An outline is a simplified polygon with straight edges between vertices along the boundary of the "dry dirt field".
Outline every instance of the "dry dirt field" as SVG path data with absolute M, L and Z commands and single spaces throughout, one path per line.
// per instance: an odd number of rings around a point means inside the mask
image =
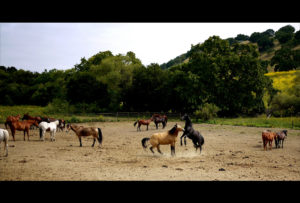
M 23 141 L 23 132 L 17 131 L 16 139 L 14 143 L 10 133 L 9 152 L 8 157 L 4 157 L 3 143 L 1 143 L 0 154 L 0 181 L 11 180 L 15 181 L 22 180 L 46 181 L 91 180 L 95 181 L 108 180 L 157 180 L 161 181 L 178 180 L 192 181 L 197 180 L 230 180 L 234 181 L 245 180 L 300 180 L 300 130 L 288 130 L 288 136 L 284 144 L 284 149 L 275 149 L 273 141 L 273 150 L 264 152 L 262 144 L 261 133 L 265 128 L 246 127 L 199 124 L 194 124 L 194 128 L 202 133 L 205 139 L 201 155 L 196 153 L 191 141 L 187 138 L 187 146 L 180 146 L 180 131 L 176 144 L 176 157 L 170 157 L 170 146 L 161 146 L 163 156 L 156 152 L 153 156 L 148 147 L 145 151 L 141 144 L 142 138 L 147 137 L 154 133 L 171 129 L 176 122 L 169 122 L 165 130 L 156 129 L 152 122 L 147 132 L 145 126 L 141 126 L 142 132 L 137 132 L 132 122 L 101 122 L 99 123 L 85 123 L 80 125 L 101 127 L 103 135 L 103 143 L 101 149 L 96 141 L 95 148 L 91 147 L 92 137 L 82 139 L 83 147 L 79 147 L 78 139 L 73 131 L 56 133 L 56 142 L 50 142 L 50 136 L 48 131 L 45 142 L 39 141 L 39 135 L 38 130 L 31 130 L 30 141 Z M 177 123 L 184 127 L 184 122 L 180 121 Z M 281 130 L 274 127 L 274 131 Z M 4 128 L 2 123 L 0 128 Z

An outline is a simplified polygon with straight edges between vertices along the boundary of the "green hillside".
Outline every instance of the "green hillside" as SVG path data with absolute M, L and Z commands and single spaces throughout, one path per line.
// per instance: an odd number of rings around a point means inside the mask
M 250 37 L 242 34 L 238 34 L 235 38 L 229 38 L 227 39 L 230 45 L 233 45 L 234 43 L 247 44 L 255 44 L 260 55 L 260 60 L 268 62 L 268 72 L 274 72 L 275 64 L 271 66 L 271 59 L 275 56 L 275 52 L 284 48 L 289 49 L 293 51 L 300 50 L 300 31 L 294 32 L 294 28 L 288 25 L 281 28 L 276 32 L 270 29 L 266 30 L 265 32 L 259 33 L 255 32 L 250 35 Z M 191 50 L 188 51 L 172 59 L 167 62 L 160 65 L 161 69 L 166 69 L 183 63 L 187 63 L 189 60 L 189 54 Z M 284 40 L 280 32 L 288 32 L 293 35 L 287 40 Z

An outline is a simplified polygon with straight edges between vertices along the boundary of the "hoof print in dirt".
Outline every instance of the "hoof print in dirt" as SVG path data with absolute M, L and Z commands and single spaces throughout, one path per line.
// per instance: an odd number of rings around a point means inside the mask
M 167 168 L 169 167 L 166 165 L 162 165 L 162 167 Z
M 225 171 L 225 169 L 224 168 L 220 168 L 219 171 Z

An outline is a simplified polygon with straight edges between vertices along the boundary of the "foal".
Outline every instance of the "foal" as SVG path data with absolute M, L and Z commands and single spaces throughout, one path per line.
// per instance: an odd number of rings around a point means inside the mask
M 94 147 L 94 145 L 97 138 L 100 147 L 102 144 L 102 132 L 100 128 L 92 127 L 88 127 L 78 126 L 71 124 L 67 124 L 67 133 L 70 129 L 74 131 L 78 138 L 80 143 L 80 147 L 82 147 L 82 143 L 81 139 L 82 135 L 83 137 L 92 136 L 94 140 L 93 141 L 92 147 Z
M 8 145 L 9 135 L 8 131 L 4 129 L 0 129 L 0 145 L 3 140 L 4 144 L 4 149 L 6 152 L 5 156 L 8 156 Z
M 151 145 L 150 149 L 154 154 L 153 148 L 155 148 L 156 147 L 159 153 L 162 154 L 159 147 L 161 146 L 159 145 L 165 145 L 170 144 L 171 146 L 171 155 L 174 156 L 175 154 L 175 145 L 176 139 L 178 135 L 179 131 L 184 131 L 184 130 L 181 126 L 176 124 L 172 129 L 166 132 L 159 133 L 155 133 L 149 138 L 143 138 L 141 142 L 144 149 L 148 148 L 147 147 L 146 142 L 149 141 L 152 146 Z

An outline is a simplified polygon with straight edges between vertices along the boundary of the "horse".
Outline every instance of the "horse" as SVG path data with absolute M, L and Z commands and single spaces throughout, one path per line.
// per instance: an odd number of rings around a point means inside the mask
M 55 121 L 48 123 L 44 121 L 43 121 L 38 125 L 40 129 L 40 140 L 44 141 L 45 132 L 48 131 L 50 131 L 50 139 L 51 141 L 55 141 L 55 133 L 57 130 L 57 128 L 61 126 L 61 121 L 59 120 L 55 120 Z
M 147 147 L 146 142 L 148 142 L 149 141 L 152 146 L 150 148 L 151 152 L 154 154 L 153 148 L 155 148 L 156 147 L 159 153 L 162 154 L 163 154 L 160 150 L 160 145 L 165 145 L 170 144 L 171 146 L 171 156 L 174 156 L 175 154 L 175 145 L 176 139 L 178 135 L 179 131 L 184 131 L 184 129 L 179 125 L 175 124 L 173 128 L 166 132 L 159 133 L 155 133 L 149 138 L 143 138 L 141 141 L 143 148 L 146 149 Z
M 181 116 L 181 120 L 185 120 L 185 126 L 184 128 L 185 130 L 183 134 L 180 138 L 181 145 L 182 147 L 182 139 L 184 136 L 184 143 L 186 146 L 186 137 L 187 137 L 192 140 L 197 153 L 197 149 L 200 148 L 200 155 L 202 150 L 202 146 L 204 143 L 204 138 L 198 130 L 193 129 L 191 120 L 187 114 L 185 114 L 182 118 Z
M 166 119 L 163 117 L 158 117 L 152 116 L 151 118 L 155 124 L 156 125 L 156 129 L 158 129 L 158 124 L 161 123 L 162 123 L 163 127 L 162 128 L 163 130 L 166 126 Z
M 15 121 L 11 122 L 10 128 L 12 133 L 13 140 L 15 141 L 15 134 L 16 130 L 20 131 L 24 131 L 24 142 L 25 140 L 25 132 L 27 132 L 28 142 L 29 140 L 29 130 L 32 124 L 33 125 L 38 126 L 38 124 L 36 120 L 26 120 L 24 121 Z
M 4 129 L 0 129 L 0 145 L 3 140 L 4 146 L 4 150 L 6 151 L 5 155 L 7 158 L 8 154 L 8 145 L 9 135 L 8 131 Z
M 283 130 L 281 131 L 276 133 L 277 135 L 276 139 L 275 137 L 275 142 L 276 148 L 280 148 L 280 143 L 282 143 L 282 147 L 283 149 L 283 144 L 284 140 L 287 136 L 287 130 Z
M 153 122 L 153 119 L 151 118 L 147 120 L 137 120 L 134 124 L 135 127 L 138 122 L 138 124 L 137 131 L 141 131 L 140 126 L 143 125 L 147 125 L 147 129 L 148 131 L 148 127 L 152 120 Z
M 164 118 L 166 122 L 167 125 L 168 118 L 165 114 L 163 115 L 157 114 L 153 114 L 152 117 L 154 118 L 155 117 Z
M 264 130 L 262 133 L 262 137 L 264 150 L 267 150 L 267 145 L 269 142 L 269 149 L 272 150 L 272 143 L 275 138 L 275 141 L 278 135 L 276 134 L 278 133 L 272 132 L 269 130 Z
M 102 140 L 103 140 L 102 136 L 102 132 L 100 128 L 94 127 L 88 127 L 78 126 L 71 124 L 67 124 L 67 133 L 70 129 L 74 131 L 78 138 L 80 143 L 80 147 L 82 147 L 82 143 L 81 138 L 82 137 L 92 136 L 93 138 L 93 142 L 92 146 L 93 148 L 96 140 L 97 139 L 99 143 L 99 146 L 102 146 Z
M 7 125 L 12 125 L 10 124 L 14 121 L 18 121 L 20 118 L 20 114 L 16 115 L 18 116 L 8 116 L 5 123 L 5 127 L 7 130 Z
M 35 120 L 39 123 L 43 121 L 46 121 L 45 120 L 44 118 L 44 120 L 40 117 L 39 116 L 37 117 L 33 117 L 31 116 L 27 113 L 23 115 L 22 120 Z

